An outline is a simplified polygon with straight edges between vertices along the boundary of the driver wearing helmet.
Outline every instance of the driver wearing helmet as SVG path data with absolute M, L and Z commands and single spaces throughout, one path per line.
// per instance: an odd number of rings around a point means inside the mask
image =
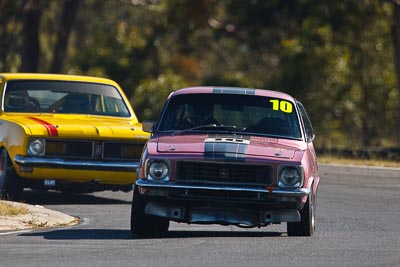
M 39 109 L 37 100 L 34 99 L 30 97 L 29 96 L 26 90 L 14 90 L 6 93 L 5 110 L 6 111 L 16 111 L 29 112 L 36 111 Z
M 194 105 L 186 104 L 185 106 L 185 110 L 183 116 L 183 124 L 186 125 L 182 128 L 188 128 L 205 125 L 212 124 L 219 124 L 213 117 L 213 105 L 206 104 L 202 104 Z

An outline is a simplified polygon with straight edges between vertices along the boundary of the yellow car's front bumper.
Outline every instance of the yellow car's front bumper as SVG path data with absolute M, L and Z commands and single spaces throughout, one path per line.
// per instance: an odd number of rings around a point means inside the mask
M 136 178 L 136 170 L 139 163 L 134 161 L 100 161 L 78 160 L 68 160 L 60 158 L 28 157 L 18 155 L 13 159 L 17 165 L 16 171 L 21 178 L 30 179 L 48 179 L 61 180 L 73 182 L 88 182 L 95 181 L 101 184 L 133 184 Z

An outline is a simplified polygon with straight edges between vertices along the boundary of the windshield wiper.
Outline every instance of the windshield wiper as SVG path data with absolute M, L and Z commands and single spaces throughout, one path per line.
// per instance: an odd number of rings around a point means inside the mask
M 234 125 L 225 125 L 209 124 L 205 124 L 207 125 L 202 125 L 193 127 L 191 128 L 180 130 L 174 132 L 173 135 L 177 135 L 188 132 L 200 130 L 225 130 L 229 132 L 237 129 L 238 128 Z

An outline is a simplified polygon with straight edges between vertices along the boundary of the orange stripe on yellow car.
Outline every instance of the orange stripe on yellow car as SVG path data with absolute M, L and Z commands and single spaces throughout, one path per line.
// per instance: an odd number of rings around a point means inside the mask
M 37 122 L 41 124 L 45 127 L 47 131 L 49 136 L 58 136 L 58 132 L 56 127 L 53 125 L 43 120 L 33 117 L 28 117 L 28 118 Z

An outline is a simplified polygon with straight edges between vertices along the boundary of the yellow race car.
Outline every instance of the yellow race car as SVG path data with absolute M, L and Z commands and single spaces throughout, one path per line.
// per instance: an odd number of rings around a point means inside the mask
M 83 76 L 52 74 L 0 73 L 1 108 L 0 113 L 0 189 L 1 199 L 13 200 L 20 198 L 24 188 L 43 190 L 54 190 L 78 192 L 90 192 L 108 190 L 130 191 L 136 179 L 136 171 L 144 145 L 149 138 L 149 134 L 142 131 L 142 127 L 121 87 L 114 81 L 109 79 Z

